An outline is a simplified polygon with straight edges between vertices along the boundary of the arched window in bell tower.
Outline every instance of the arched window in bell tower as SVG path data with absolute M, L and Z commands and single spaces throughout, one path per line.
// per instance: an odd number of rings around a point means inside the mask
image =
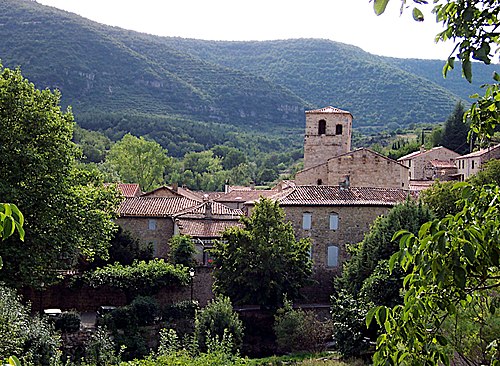
M 326 133 L 326 120 L 322 119 L 318 121 L 318 135 L 325 135 Z

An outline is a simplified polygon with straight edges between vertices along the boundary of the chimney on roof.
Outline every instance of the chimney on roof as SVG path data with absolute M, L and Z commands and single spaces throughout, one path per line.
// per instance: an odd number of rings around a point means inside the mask
M 350 176 L 348 175 L 344 175 L 343 178 L 343 180 L 339 182 L 339 185 L 340 189 L 349 189 L 350 185 Z
M 211 218 L 212 216 L 212 203 L 211 201 L 207 201 L 205 204 L 205 218 Z
M 177 193 L 178 191 L 178 183 L 176 182 L 177 183 L 173 183 L 172 186 L 172 190 Z
M 226 194 L 230 193 L 230 187 L 229 182 L 227 179 L 224 186 L 224 193 Z
M 421 153 L 425 152 L 425 148 L 424 145 L 421 145 L 420 149 L 420 153 Z

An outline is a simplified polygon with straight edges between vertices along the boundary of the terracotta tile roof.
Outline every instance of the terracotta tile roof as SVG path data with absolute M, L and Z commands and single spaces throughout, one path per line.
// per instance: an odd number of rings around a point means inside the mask
M 142 196 L 156 196 L 160 197 L 165 196 L 182 196 L 194 200 L 198 201 L 202 201 L 203 197 L 201 193 L 194 192 L 186 188 L 180 187 L 176 187 L 162 186 L 151 191 L 143 193 Z
M 320 109 L 312 110 L 305 111 L 306 114 L 323 113 L 345 114 L 352 114 L 348 111 L 342 110 L 338 108 L 330 106 L 325 107 Z
M 449 161 L 444 161 L 435 159 L 430 161 L 431 166 L 437 168 L 456 168 L 455 164 L 454 164 Z
M 415 194 L 411 191 L 400 189 L 358 187 L 342 188 L 338 186 L 322 186 L 309 185 L 305 186 L 298 186 L 270 198 L 278 201 L 282 206 L 331 206 L 372 205 L 391 206 L 397 203 L 405 201 L 409 195 Z
M 221 237 L 222 232 L 227 228 L 236 226 L 243 227 L 243 224 L 236 220 L 210 220 L 204 219 L 200 220 L 192 219 L 179 219 L 175 221 L 179 227 L 180 232 L 185 235 L 189 235 L 193 237 L 199 237 L 208 238 Z
M 411 190 L 416 191 L 421 191 L 426 189 L 432 186 L 435 182 L 434 180 L 411 180 L 409 184 Z
M 177 213 L 175 216 L 178 217 L 192 217 L 205 218 L 207 214 L 214 217 L 221 216 L 238 218 L 243 214 L 242 210 L 228 207 L 220 203 L 211 201 L 207 201 L 192 207 L 190 207 Z M 211 210 L 208 212 L 206 211 Z
M 115 183 L 105 183 L 105 186 L 116 184 L 116 185 L 118 189 L 122 193 L 124 197 L 135 197 L 141 195 L 142 192 L 141 192 L 139 184 L 116 183 Z
M 463 159 L 471 158 L 475 157 L 479 157 L 488 153 L 499 148 L 500 148 L 500 144 L 474 152 L 456 158 L 456 160 Z
M 269 197 L 274 195 L 278 192 L 275 190 L 251 190 L 247 191 L 233 191 L 226 194 L 221 194 L 220 197 L 215 198 L 214 201 L 221 202 L 244 202 L 254 200 L 258 200 L 260 196 Z
M 176 213 L 199 204 L 199 202 L 183 197 L 157 197 L 139 196 L 141 197 L 126 198 L 119 207 L 118 212 L 119 216 L 159 217 L 166 217 L 174 215 Z
M 398 161 L 409 160 L 414 158 L 418 156 L 425 155 L 431 152 L 438 152 L 442 150 L 447 150 L 454 153 L 452 150 L 442 146 L 438 146 L 426 151 L 416 151 L 399 158 Z M 455 153 L 457 156 L 461 156 L 457 153 Z

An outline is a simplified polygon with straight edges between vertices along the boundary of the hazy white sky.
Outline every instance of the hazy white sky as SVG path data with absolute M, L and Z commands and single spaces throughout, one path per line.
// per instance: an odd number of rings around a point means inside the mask
M 413 21 L 410 10 L 399 16 L 400 0 L 392 0 L 385 14 L 378 17 L 374 14 L 371 3 L 367 0 L 188 0 L 36 0 L 40 3 L 69 11 L 101 23 L 158 35 L 213 40 L 266 40 L 300 38 L 322 38 L 355 45 L 373 54 L 405 58 L 429 58 L 446 59 L 453 48 L 451 44 L 434 44 L 434 37 L 441 29 L 435 21 L 435 17 L 427 11 L 426 22 L 420 23 Z

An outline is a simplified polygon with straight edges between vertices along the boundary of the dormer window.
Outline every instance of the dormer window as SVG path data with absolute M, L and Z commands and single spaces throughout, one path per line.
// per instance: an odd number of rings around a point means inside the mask
M 326 120 L 322 119 L 323 120 L 319 120 L 318 125 L 318 135 L 325 135 L 326 133 Z

